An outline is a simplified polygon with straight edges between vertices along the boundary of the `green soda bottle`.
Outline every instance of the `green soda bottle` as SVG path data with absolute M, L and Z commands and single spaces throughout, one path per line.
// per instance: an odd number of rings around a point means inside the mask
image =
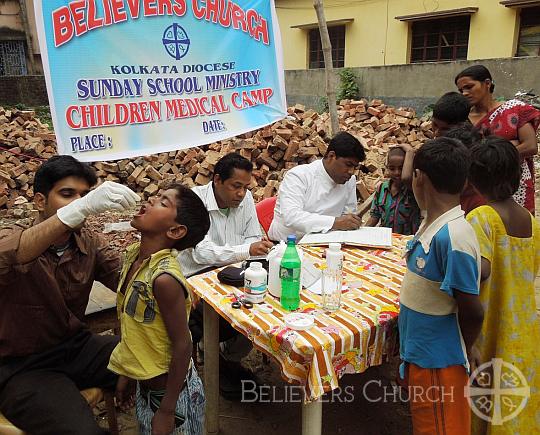
M 288 311 L 296 310 L 299 306 L 300 298 L 300 290 L 301 284 L 300 279 L 301 265 L 301 261 L 296 248 L 296 235 L 291 235 L 287 237 L 287 246 L 281 261 L 280 266 L 281 296 L 281 304 L 284 309 Z

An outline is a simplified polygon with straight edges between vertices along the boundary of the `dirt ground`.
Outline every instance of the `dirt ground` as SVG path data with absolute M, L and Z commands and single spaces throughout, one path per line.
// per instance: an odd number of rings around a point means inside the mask
M 370 368 L 365 373 L 357 375 L 348 375 L 340 380 L 340 393 L 328 394 L 323 398 L 323 434 L 331 434 L 352 433 L 362 435 L 391 435 L 412 433 L 408 406 L 394 391 L 393 381 L 396 373 L 396 363 L 389 363 L 382 366 Z M 260 435 L 268 435 L 278 433 L 285 435 L 301 434 L 301 405 L 297 400 L 298 394 L 292 392 L 280 378 L 279 369 L 275 363 L 264 364 L 260 353 L 254 350 L 243 363 L 253 369 L 258 379 L 266 386 L 266 394 L 261 402 L 250 403 L 232 402 L 220 398 L 220 434 L 229 435 L 244 433 L 256 433 Z M 118 412 L 121 435 L 134 435 L 138 434 L 134 414 L 126 414 Z M 106 427 L 105 412 L 100 411 L 101 424 Z M 284 405 L 285 397 L 294 399 Z

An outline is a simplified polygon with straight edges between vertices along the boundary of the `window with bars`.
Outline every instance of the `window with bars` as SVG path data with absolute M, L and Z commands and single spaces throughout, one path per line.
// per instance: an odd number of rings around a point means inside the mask
M 520 30 L 518 44 L 517 56 L 540 56 L 540 7 L 534 7 L 530 8 L 525 8 L 521 10 Z
M 27 68 L 25 52 L 25 45 L 24 41 L 19 41 L 15 40 L 13 41 L 0 41 L 0 76 L 4 76 L 27 75 Z
M 449 61 L 454 60 L 467 59 L 470 23 L 470 16 L 460 16 L 449 18 L 413 22 L 412 29 L 411 63 L 428 62 Z
M 339 68 L 344 67 L 345 45 L 345 25 L 341 26 L 334 26 L 328 28 L 330 40 L 332 48 L 333 68 Z M 309 69 L 324 68 L 324 61 L 319 29 L 310 29 L 308 37 L 309 55 Z

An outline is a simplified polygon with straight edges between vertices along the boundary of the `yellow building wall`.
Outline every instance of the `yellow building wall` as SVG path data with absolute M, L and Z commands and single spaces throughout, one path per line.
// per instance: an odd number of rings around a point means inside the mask
M 409 63 L 410 23 L 396 20 L 396 16 L 408 15 L 469 7 L 477 7 L 479 11 L 471 16 L 468 60 L 493 58 L 510 57 L 515 53 L 518 19 L 518 11 L 500 5 L 498 0 L 358 0 L 354 2 L 339 0 L 324 0 L 327 21 L 353 19 L 346 27 L 345 60 L 345 67 L 354 67 L 388 65 Z M 308 31 L 290 27 L 297 25 L 316 23 L 317 19 L 311 0 L 275 0 L 276 8 L 282 35 L 285 69 L 306 69 L 308 65 Z
M 502 6 L 498 1 L 483 0 L 478 2 L 479 11 L 471 17 L 471 26 L 469 40 L 469 46 L 468 59 L 472 60 L 477 59 L 489 58 L 512 57 L 515 55 L 517 43 L 519 19 L 519 10 Z

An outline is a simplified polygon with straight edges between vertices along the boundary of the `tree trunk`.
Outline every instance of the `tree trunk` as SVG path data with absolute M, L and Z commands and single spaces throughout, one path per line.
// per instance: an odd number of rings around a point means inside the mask
M 336 96 L 335 76 L 333 68 L 332 49 L 329 35 L 324 12 L 323 0 L 313 0 L 313 4 L 317 14 L 319 28 L 321 39 L 323 55 L 325 66 L 326 88 L 331 124 L 331 135 L 333 136 L 339 132 L 339 123 L 337 111 Z

